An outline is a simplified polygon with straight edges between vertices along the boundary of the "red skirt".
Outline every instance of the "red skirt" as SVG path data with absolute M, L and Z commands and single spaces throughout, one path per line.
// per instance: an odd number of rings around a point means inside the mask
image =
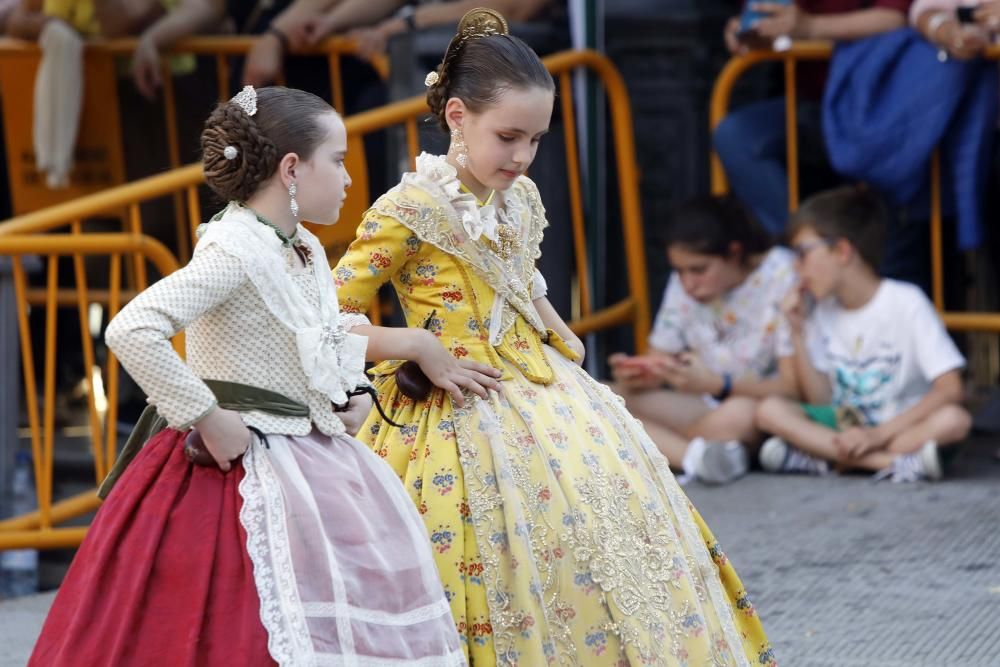
M 40 667 L 115 665 L 154 665 L 175 666 L 214 665 L 275 666 L 268 652 L 268 637 L 259 616 L 259 601 L 239 513 L 243 501 L 237 489 L 245 471 L 238 461 L 227 474 L 216 468 L 193 466 L 182 453 L 184 434 L 168 428 L 153 438 L 134 459 L 99 510 L 56 597 L 28 665 Z

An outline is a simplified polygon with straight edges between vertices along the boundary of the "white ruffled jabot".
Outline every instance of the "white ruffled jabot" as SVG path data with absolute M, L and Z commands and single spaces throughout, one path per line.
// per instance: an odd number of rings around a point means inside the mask
M 506 211 L 498 210 L 492 203 L 480 207 L 473 193 L 462 191 L 456 168 L 448 163 L 445 156 L 432 155 L 425 152 L 416 157 L 416 171 L 404 175 L 403 183 L 417 186 L 448 201 L 458 214 L 463 228 L 470 240 L 476 241 L 481 237 L 497 242 L 497 225 L 506 224 L 519 230 L 523 205 L 519 198 L 509 196 L 513 189 L 498 192 L 503 198 Z

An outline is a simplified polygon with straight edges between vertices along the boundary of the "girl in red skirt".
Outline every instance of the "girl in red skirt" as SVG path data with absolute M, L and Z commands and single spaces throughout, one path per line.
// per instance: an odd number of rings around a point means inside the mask
M 351 399 L 348 395 L 367 384 L 364 371 L 365 338 L 344 332 L 326 254 L 316 238 L 296 222 L 301 218 L 324 224 L 336 223 L 350 178 L 345 169 L 346 131 L 338 115 L 321 99 L 296 89 L 250 87 L 211 113 L 202 136 L 206 181 L 229 205 L 202 229 L 192 262 L 136 297 L 109 325 L 105 340 L 149 397 L 152 412 L 142 420 L 142 433 L 155 433 L 133 457 L 128 446 L 120 460 L 128 463 L 97 515 L 55 599 L 29 664 L 47 667 L 62 665 L 462 665 L 465 661 L 421 521 L 392 470 L 352 436 L 372 405 L 365 395 Z M 174 352 L 169 339 L 186 329 L 186 363 Z

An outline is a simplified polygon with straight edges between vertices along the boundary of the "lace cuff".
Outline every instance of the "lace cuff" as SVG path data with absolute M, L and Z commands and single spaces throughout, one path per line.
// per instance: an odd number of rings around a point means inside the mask
M 533 300 L 547 296 L 547 283 L 544 277 L 538 269 L 535 269 L 532 280 L 531 293 L 531 299 Z
M 342 311 L 339 315 L 339 320 L 345 331 L 350 332 L 354 327 L 361 326 L 370 326 L 371 322 L 366 315 L 359 313 L 351 313 Z

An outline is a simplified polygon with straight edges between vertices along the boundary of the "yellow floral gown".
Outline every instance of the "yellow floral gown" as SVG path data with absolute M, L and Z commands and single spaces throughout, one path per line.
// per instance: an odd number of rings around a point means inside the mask
M 571 361 L 573 353 L 555 333 L 546 330 L 530 300 L 544 294 L 544 282 L 534 268 L 546 219 L 536 187 L 524 176 L 502 195 L 504 211 L 477 206 L 474 196 L 461 193 L 454 169 L 438 156 L 418 157 L 417 170 L 374 204 L 358 227 L 358 235 L 333 272 L 346 327 L 358 325 L 381 284 L 391 280 L 410 326 L 427 326 L 456 357 L 479 360 L 503 371 L 502 392 L 485 400 L 469 395 L 462 409 L 438 388 L 425 401 L 415 402 L 397 390 L 394 373 L 401 361 L 384 362 L 370 371 L 383 404 L 400 429 L 381 422 L 375 411 L 358 434 L 398 473 L 424 520 L 454 617 L 473 665 L 695 666 L 776 665 L 756 612 L 730 563 L 676 482 L 664 458 L 617 396 Z

